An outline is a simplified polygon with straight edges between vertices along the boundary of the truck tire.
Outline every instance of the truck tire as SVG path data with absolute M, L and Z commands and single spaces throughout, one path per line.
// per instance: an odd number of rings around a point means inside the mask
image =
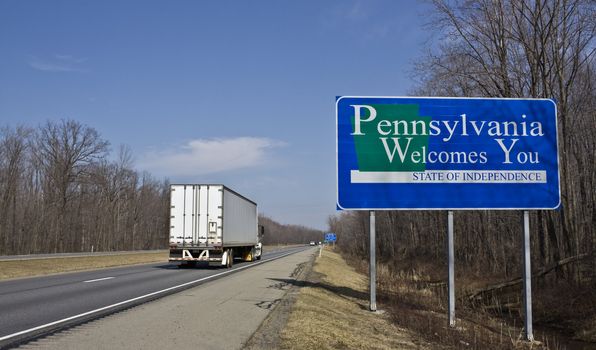
M 251 262 L 255 260 L 255 249 L 253 248 L 249 249 L 245 249 L 245 254 L 244 252 L 243 257 L 245 262 Z

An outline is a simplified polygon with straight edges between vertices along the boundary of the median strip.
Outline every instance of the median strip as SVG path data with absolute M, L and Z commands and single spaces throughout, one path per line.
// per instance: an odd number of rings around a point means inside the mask
M 116 267 L 130 265 L 160 262 L 167 262 L 168 251 L 158 251 L 160 252 L 136 253 L 134 252 L 115 255 L 82 256 L 62 257 L 52 257 L 38 258 L 26 260 L 8 260 L 0 261 L 0 280 L 17 278 L 30 277 L 53 274 Z

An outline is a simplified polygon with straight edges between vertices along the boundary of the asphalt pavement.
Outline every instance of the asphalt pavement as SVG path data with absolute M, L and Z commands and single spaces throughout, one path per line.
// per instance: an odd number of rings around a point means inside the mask
M 309 247 L 300 247 L 264 253 L 261 261 L 245 263 L 236 262 L 232 269 L 213 267 L 179 269 L 176 265 L 166 262 L 64 274 L 6 281 L 0 282 L 0 347 L 11 346 L 119 311 L 220 278 L 260 265 L 281 257 L 309 249 Z

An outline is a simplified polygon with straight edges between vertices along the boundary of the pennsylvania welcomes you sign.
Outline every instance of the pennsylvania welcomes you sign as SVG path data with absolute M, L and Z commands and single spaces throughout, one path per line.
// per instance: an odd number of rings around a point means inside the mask
M 380 97 L 357 97 L 346 96 L 336 98 L 337 133 L 337 181 L 338 191 L 337 204 L 340 209 L 552 209 L 559 207 L 560 199 L 557 142 L 556 105 L 552 100 L 544 99 L 440 98 Z

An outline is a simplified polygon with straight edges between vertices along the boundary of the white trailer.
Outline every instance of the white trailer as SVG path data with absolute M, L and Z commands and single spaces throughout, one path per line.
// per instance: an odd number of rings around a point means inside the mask
M 171 184 L 170 189 L 171 202 L 170 217 L 170 250 L 169 261 L 187 264 L 194 264 L 200 261 L 213 262 L 229 267 L 233 265 L 234 257 L 247 261 L 260 260 L 262 249 L 260 238 L 263 232 L 259 228 L 257 220 L 257 204 L 243 196 L 222 185 L 215 184 Z

